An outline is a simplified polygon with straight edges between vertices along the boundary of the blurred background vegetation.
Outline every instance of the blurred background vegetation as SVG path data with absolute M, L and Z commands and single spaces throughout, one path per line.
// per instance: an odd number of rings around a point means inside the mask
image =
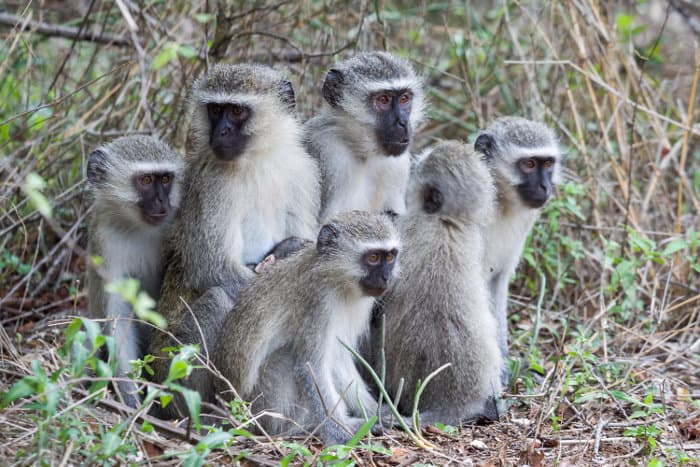
M 41 358 L 50 368 L 60 329 L 51 320 L 79 313 L 84 305 L 85 251 L 89 200 L 84 193 L 84 163 L 91 148 L 118 136 L 140 133 L 159 135 L 184 153 L 187 124 L 183 110 L 191 82 L 214 62 L 257 61 L 286 68 L 294 84 L 302 121 L 314 114 L 321 105 L 320 85 L 328 67 L 360 50 L 386 49 L 410 60 L 425 76 L 430 101 L 429 120 L 416 140 L 416 150 L 446 138 L 469 139 L 497 115 L 520 115 L 545 121 L 555 128 L 566 151 L 567 178 L 535 227 L 511 291 L 513 362 L 511 419 L 526 418 L 532 423 L 518 429 L 503 459 L 540 455 L 522 440 L 547 436 L 595 440 L 546 448 L 547 456 L 569 456 L 573 463 L 646 455 L 645 462 L 691 462 L 698 457 L 700 378 L 700 152 L 696 85 L 700 68 L 700 8 L 693 0 L 602 1 L 598 0 L 461 2 L 387 1 L 82 0 L 4 1 L 0 6 L 0 308 L 2 354 L 0 391 L 29 370 L 31 360 Z M 605 436 L 624 438 L 625 447 L 612 449 Z M 0 453 L 14 456 L 20 444 L 0 446 Z

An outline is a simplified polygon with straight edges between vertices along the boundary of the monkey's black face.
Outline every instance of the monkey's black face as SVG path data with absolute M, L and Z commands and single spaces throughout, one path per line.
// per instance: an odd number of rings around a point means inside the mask
M 518 192 L 523 202 L 528 206 L 535 209 L 543 206 L 551 196 L 553 192 L 552 176 L 555 163 L 555 159 L 551 157 L 531 157 L 521 159 L 516 162 L 518 171 L 519 171 L 523 180 L 521 184 L 517 186 Z
M 247 147 L 251 135 L 244 134 L 242 130 L 250 118 L 252 112 L 250 108 L 244 105 L 233 104 L 229 103 L 207 103 L 207 112 L 211 127 L 210 142 L 210 146 L 217 158 L 223 161 L 231 161 L 243 154 Z
M 394 266 L 397 253 L 397 249 L 387 250 L 376 249 L 367 251 L 362 257 L 362 265 L 367 269 L 367 273 L 360 281 L 360 285 L 364 293 L 369 296 L 375 297 L 379 296 L 385 292 L 389 284 Z
M 133 178 L 133 183 L 139 198 L 137 204 L 140 209 L 143 220 L 151 225 L 157 225 L 164 221 L 168 216 L 171 208 L 170 201 L 170 191 L 172 187 L 173 179 L 173 172 L 155 172 L 135 175 Z
M 388 156 L 397 156 L 404 153 L 410 144 L 412 133 L 410 117 L 413 95 L 409 90 L 387 90 L 376 93 L 371 96 L 371 106 L 377 116 L 376 134 L 380 144 Z

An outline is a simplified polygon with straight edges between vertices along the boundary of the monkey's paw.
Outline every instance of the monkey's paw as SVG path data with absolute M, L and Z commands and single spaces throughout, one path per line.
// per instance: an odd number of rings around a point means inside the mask
M 262 261 L 255 266 L 254 271 L 259 274 L 267 268 L 273 265 L 276 261 L 275 255 L 273 254 L 269 254 L 271 255 L 266 256 Z

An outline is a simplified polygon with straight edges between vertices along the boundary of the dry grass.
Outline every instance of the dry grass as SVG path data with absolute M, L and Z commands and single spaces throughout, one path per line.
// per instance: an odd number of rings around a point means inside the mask
M 546 120 L 556 128 L 567 151 L 569 180 L 545 211 L 530 240 L 520 273 L 511 288 L 513 356 L 523 363 L 520 376 L 509 389 L 510 409 L 500 423 L 484 427 L 462 427 L 458 434 L 425 433 L 437 446 L 431 451 L 417 449 L 399 432 L 374 440 L 394 450 L 391 456 L 356 449 L 349 458 L 379 465 L 404 465 L 420 462 L 495 465 L 675 463 L 700 463 L 700 215 L 700 146 L 696 87 L 700 70 L 696 25 L 700 15 L 691 1 L 634 3 L 569 0 L 562 2 L 508 2 L 508 7 L 457 2 L 220 2 L 171 0 L 142 7 L 128 1 L 47 2 L 43 7 L 7 4 L 25 25 L 0 28 L 0 277 L 0 391 L 7 389 L 39 362 L 48 374 L 64 365 L 58 352 L 66 319 L 84 307 L 85 222 L 87 211 L 82 172 L 87 153 L 102 142 L 123 134 L 155 133 L 183 149 L 186 124 L 181 111 L 189 83 L 213 61 L 261 61 L 287 67 L 296 87 L 300 112 L 305 119 L 320 106 L 320 81 L 330 64 L 355 50 L 385 48 L 410 58 L 428 79 L 431 118 L 417 142 L 422 147 L 439 138 L 467 138 L 496 115 L 517 114 Z M 0 457 L 10 463 L 105 462 L 85 451 L 72 430 L 49 438 L 51 450 L 40 450 L 38 434 L 57 422 L 100 435 L 126 418 L 84 402 L 85 393 L 75 389 L 60 401 L 58 415 L 39 425 L 28 399 L 0 412 Z M 164 432 L 141 433 L 134 418 L 127 418 L 133 462 L 162 462 L 163 451 L 190 449 L 190 444 Z M 275 463 L 293 447 L 258 439 L 234 443 L 230 452 L 210 454 L 208 462 L 222 463 L 246 449 L 251 463 Z M 43 191 L 54 209 L 51 217 L 42 216 L 21 189 L 32 171 L 48 182 Z M 56 380 L 59 387 L 78 387 L 64 374 Z M 312 444 L 308 462 L 317 462 L 319 450 Z M 74 29 L 62 32 L 50 27 L 60 24 Z

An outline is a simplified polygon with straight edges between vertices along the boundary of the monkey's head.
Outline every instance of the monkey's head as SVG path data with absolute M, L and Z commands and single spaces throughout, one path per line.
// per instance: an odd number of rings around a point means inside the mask
M 407 207 L 410 213 L 422 212 L 437 216 L 444 221 L 448 219 L 477 224 L 484 224 L 492 218 L 495 200 L 495 189 L 489 169 L 483 158 L 468 145 L 455 141 L 445 141 L 434 147 L 417 162 L 412 171 L 407 196 Z
M 87 164 L 87 178 L 88 184 L 94 195 L 98 209 L 118 219 L 125 219 L 129 225 L 140 223 L 150 226 L 158 226 L 171 219 L 180 201 L 180 189 L 183 167 L 182 158 L 166 144 L 153 137 L 147 136 L 129 136 L 119 138 L 98 148 L 89 154 Z
M 553 196 L 554 186 L 561 182 L 561 153 L 556 135 L 550 128 L 541 123 L 518 117 L 503 117 L 496 120 L 484 131 L 478 135 L 473 147 L 484 155 L 492 168 L 494 176 L 499 184 L 514 187 L 520 200 L 526 206 L 536 210 L 541 207 Z
M 327 276 L 329 281 L 333 281 L 332 286 L 366 296 L 377 297 L 386 291 L 398 271 L 397 258 L 399 247 L 399 234 L 388 216 L 381 214 L 372 214 L 362 211 L 352 211 L 337 215 L 334 219 L 322 226 L 317 239 L 316 247 L 321 267 L 329 272 Z
M 373 136 L 376 145 L 386 156 L 399 156 L 407 151 L 413 139 L 415 131 L 423 119 L 424 111 L 424 100 L 423 81 L 415 72 L 409 63 L 385 52 L 366 52 L 340 63 L 328 71 L 323 86 L 323 95 L 333 112 L 350 116 L 356 127 L 356 132 Z
M 298 140 L 299 125 L 297 120 L 295 94 L 291 82 L 280 72 L 268 66 L 257 64 L 216 64 L 194 84 L 190 100 L 190 109 L 192 116 L 189 137 L 194 155 L 210 154 L 218 161 L 229 162 L 239 159 L 243 154 L 263 150 L 279 142 L 281 137 L 288 135 Z

